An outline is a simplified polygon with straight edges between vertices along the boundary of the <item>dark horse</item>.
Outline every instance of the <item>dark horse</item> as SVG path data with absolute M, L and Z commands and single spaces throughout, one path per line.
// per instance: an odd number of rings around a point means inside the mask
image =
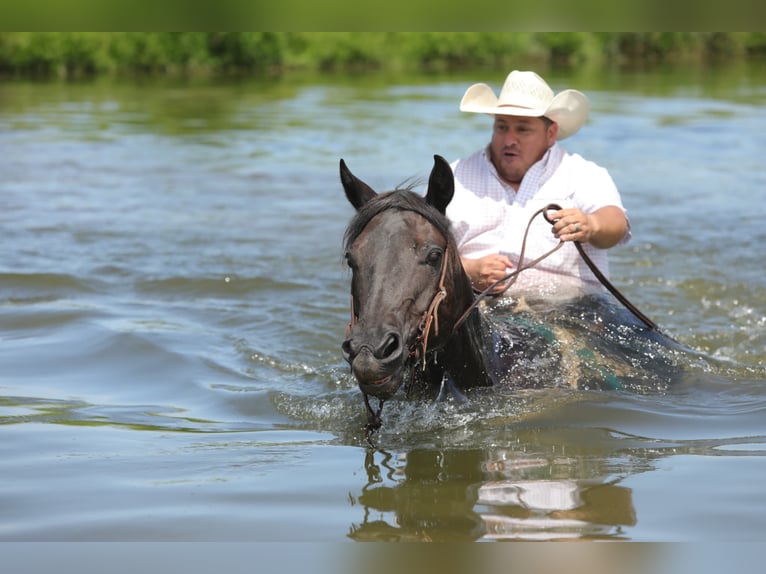
M 351 320 L 342 350 L 364 395 L 368 415 L 367 434 L 379 428 L 383 401 L 391 397 L 403 385 L 409 395 L 465 398 L 463 393 L 471 387 L 486 387 L 508 382 L 514 387 L 563 386 L 582 389 L 628 389 L 644 392 L 666 388 L 678 373 L 678 359 L 687 352 L 632 306 L 605 278 L 601 281 L 626 307 L 618 307 L 602 296 L 587 296 L 542 312 L 516 307 L 509 315 L 497 310 L 488 314 L 478 307 L 469 279 L 464 271 L 445 211 L 454 194 L 454 178 L 449 164 L 437 154 L 424 198 L 409 189 L 397 189 L 379 194 L 352 174 L 341 159 L 340 176 L 347 198 L 357 211 L 345 233 L 345 258 L 352 271 Z M 370 406 L 369 397 L 379 399 L 377 411 Z
M 342 350 L 365 397 L 368 413 L 368 431 L 380 426 L 379 414 L 384 400 L 392 396 L 406 380 L 407 391 L 441 389 L 458 394 L 469 387 L 492 385 L 494 380 L 487 352 L 491 347 L 487 338 L 487 330 L 482 328 L 483 316 L 474 308 L 466 317 L 462 316 L 474 301 L 471 283 L 463 269 L 445 212 L 454 192 L 453 174 L 447 160 L 437 155 L 429 179 L 425 199 L 409 189 L 399 189 L 379 194 L 351 173 L 344 161 L 340 160 L 340 176 L 347 198 L 357 211 L 345 234 L 345 258 L 352 272 L 352 318 Z M 379 398 L 381 404 L 376 414 L 369 405 L 368 396 Z

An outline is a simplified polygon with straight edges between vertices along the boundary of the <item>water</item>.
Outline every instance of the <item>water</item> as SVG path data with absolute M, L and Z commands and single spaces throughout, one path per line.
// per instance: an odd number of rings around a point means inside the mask
M 586 90 L 592 101 L 591 122 L 565 145 L 609 168 L 629 210 L 635 240 L 612 251 L 612 279 L 634 303 L 696 354 L 685 359 L 690 375 L 674 390 L 653 394 L 571 391 L 523 391 L 476 397 L 469 406 L 397 401 L 387 406 L 376 452 L 365 448 L 361 397 L 339 353 L 348 314 L 348 275 L 341 258 L 341 235 L 352 213 L 337 179 L 339 158 L 375 187 L 387 189 L 410 177 L 427 178 L 435 152 L 451 160 L 472 151 L 489 138 L 489 118 L 459 114 L 456 104 L 468 83 L 503 77 L 347 78 L 266 82 L 100 82 L 77 84 L 6 82 L 0 86 L 0 409 L 0 539 L 7 541 L 270 541 L 584 539 L 656 541 L 761 541 L 766 533 L 766 502 L 761 481 L 766 469 L 766 278 L 763 274 L 766 122 L 766 82 L 762 67 L 733 66 L 723 69 L 551 76 L 556 90 L 571 86 Z

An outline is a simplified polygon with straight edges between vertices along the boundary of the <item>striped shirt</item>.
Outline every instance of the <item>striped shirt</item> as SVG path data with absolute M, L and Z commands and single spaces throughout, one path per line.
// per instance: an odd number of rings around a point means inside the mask
M 490 159 L 489 146 L 453 163 L 452 167 L 455 177 L 455 194 L 447 209 L 461 257 L 478 258 L 498 252 L 507 255 L 517 267 L 524 233 L 530 219 L 536 211 L 553 202 L 564 208 L 577 207 L 587 214 L 606 206 L 616 206 L 624 210 L 619 193 L 607 170 L 577 154 L 569 154 L 559 144 L 555 144 L 526 173 L 517 191 L 499 176 Z M 541 297 L 570 296 L 601 290 L 600 283 L 588 268 L 571 242 L 567 244 L 533 268 L 520 273 L 514 285 L 506 294 L 532 293 Z M 529 233 L 524 262 L 528 263 L 556 246 L 559 241 L 552 233 L 550 224 L 540 215 L 533 221 Z M 607 250 L 596 248 L 589 244 L 583 244 L 585 250 L 604 275 L 608 277 Z M 621 243 L 630 241 L 630 225 Z

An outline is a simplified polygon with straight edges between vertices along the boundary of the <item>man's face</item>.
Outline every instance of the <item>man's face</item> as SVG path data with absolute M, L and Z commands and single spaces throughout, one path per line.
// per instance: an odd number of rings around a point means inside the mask
M 494 122 L 490 151 L 491 159 L 499 175 L 517 190 L 520 183 L 527 170 L 542 157 L 549 147 L 555 143 L 558 126 L 555 122 L 548 125 L 541 117 L 532 117 L 497 115 Z

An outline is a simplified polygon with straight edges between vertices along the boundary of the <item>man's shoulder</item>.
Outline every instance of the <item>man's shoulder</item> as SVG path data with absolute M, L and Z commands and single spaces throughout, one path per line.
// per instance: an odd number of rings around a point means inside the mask
M 567 185 L 571 192 L 583 200 L 587 197 L 598 197 L 600 202 L 606 201 L 610 204 L 621 205 L 616 185 L 612 177 L 606 168 L 576 153 L 566 153 L 559 167 L 551 179 L 552 185 Z
M 601 170 L 605 169 L 594 161 L 587 159 L 578 153 L 569 152 L 565 152 L 562 159 L 562 164 L 565 164 L 574 169 L 596 169 Z

